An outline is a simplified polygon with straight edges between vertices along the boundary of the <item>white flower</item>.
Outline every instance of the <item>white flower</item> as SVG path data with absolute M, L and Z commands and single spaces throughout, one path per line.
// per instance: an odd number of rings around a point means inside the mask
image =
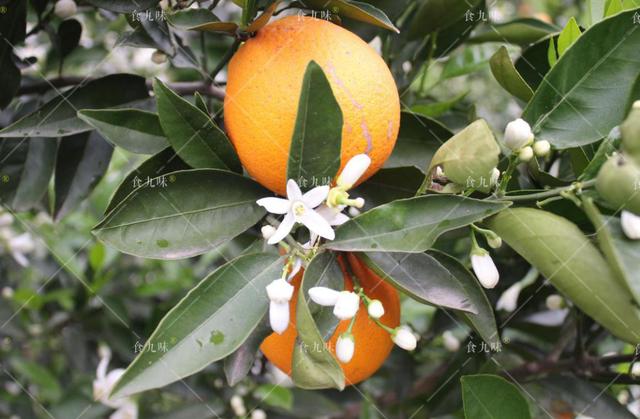
M 551 149 L 551 146 L 549 142 L 545 140 L 540 140 L 542 141 L 536 141 L 533 145 L 533 150 L 536 156 L 540 157 L 544 157 L 548 155 Z
M 5 227 L 11 225 L 13 222 L 13 217 L 11 214 L 7 213 L 0 213 L 0 227 Z
M 379 319 L 383 316 L 385 312 L 384 307 L 381 301 L 380 300 L 374 299 L 369 304 L 367 308 L 369 316 L 375 319 Z
M 507 147 L 513 151 L 516 151 L 530 144 L 534 140 L 534 135 L 529 124 L 524 120 L 519 118 L 507 124 L 504 135 L 504 142 Z
M 517 282 L 511 286 L 501 295 L 496 304 L 496 310 L 503 310 L 507 312 L 513 312 L 517 308 L 517 304 L 520 292 L 522 291 L 522 282 Z
M 255 409 L 251 414 L 251 419 L 267 419 L 267 415 L 265 411 L 261 409 Z
M 346 363 L 350 362 L 353 357 L 355 348 L 355 342 L 352 333 L 343 333 L 338 339 L 336 345 L 336 355 L 338 359 L 341 363 Z
M 341 212 L 346 206 L 330 207 L 323 204 L 316 209 L 316 212 L 322 216 L 331 226 L 338 226 L 343 224 L 348 221 L 349 221 L 349 217 Z
M 69 18 L 77 13 L 77 7 L 76 3 L 72 0 L 60 0 L 55 4 L 54 11 L 55 15 L 62 19 Z
M 308 292 L 310 298 L 317 304 L 324 306 L 334 306 L 337 302 L 341 292 L 325 287 L 312 287 Z
M 398 346 L 408 351 L 413 351 L 416 347 L 418 338 L 408 326 L 401 326 L 393 330 L 391 337 L 394 343 Z
M 347 163 L 336 181 L 337 186 L 346 189 L 350 189 L 367 170 L 371 163 L 370 157 L 365 154 L 358 154 L 351 158 Z
M 115 399 L 111 399 L 109 396 L 113 389 L 116 383 L 124 373 L 125 369 L 115 369 L 107 373 L 107 369 L 111 356 L 111 352 L 108 347 L 102 346 L 99 349 L 100 359 L 96 373 L 96 378 L 93 382 L 93 396 L 95 400 L 111 408 L 117 409 L 110 417 L 110 419 L 137 419 L 138 415 L 138 407 L 136 402 L 130 397 L 124 397 Z
M 494 186 L 498 184 L 499 178 L 501 174 L 500 170 L 496 167 L 492 169 L 490 176 L 490 186 Z
M 29 233 L 24 233 L 20 235 L 15 237 L 14 237 L 9 240 L 8 246 L 11 251 L 21 253 L 32 253 L 35 249 L 35 243 Z
M 474 272 L 482 286 L 489 289 L 494 288 L 497 284 L 499 280 L 499 273 L 490 255 L 487 251 L 480 249 L 481 250 L 471 254 L 471 261 Z
M 460 342 L 451 331 L 447 330 L 442 334 L 444 346 L 447 350 L 451 352 L 455 352 L 459 350 L 460 346 Z
M 294 292 L 294 287 L 285 280 L 281 278 L 271 282 L 270 284 L 266 286 L 267 294 L 270 301 L 269 312 L 270 324 L 273 331 L 281 335 L 288 328 L 290 315 L 289 308 L 289 304 Z
M 7 299 L 11 299 L 14 295 L 14 289 L 8 286 L 6 286 L 2 288 L 2 294 L 3 298 Z
M 261 233 L 264 239 L 268 240 L 275 234 L 276 230 L 273 226 L 269 225 L 264 225 L 261 229 Z
M 346 320 L 350 319 L 354 317 L 358 311 L 360 302 L 360 297 L 356 293 L 349 291 L 341 291 L 338 296 L 338 298 L 334 307 L 333 314 L 341 320 Z
M 518 157 L 520 161 L 525 162 L 529 162 L 534 156 L 534 152 L 531 146 L 526 146 L 519 151 Z
M 636 378 L 640 378 L 640 362 L 636 362 L 634 363 L 633 364 L 630 373 L 632 377 Z
M 632 240 L 636 240 L 640 239 L 640 216 L 625 210 L 623 210 L 621 214 L 621 224 L 623 231 L 628 238 Z
M 231 397 L 230 401 L 230 405 L 233 411 L 236 416 L 245 416 L 247 412 L 246 413 L 246 408 L 243 400 L 241 396 L 240 396 L 236 394 Z
M 264 207 L 269 212 L 275 214 L 286 214 L 276 232 L 268 241 L 269 245 L 277 243 L 283 239 L 289 234 L 296 223 L 301 223 L 307 227 L 311 232 L 330 240 L 334 239 L 335 233 L 327 221 L 313 209 L 317 207 L 326 199 L 329 192 L 329 186 L 321 186 L 314 188 L 303 195 L 295 181 L 290 179 L 287 183 L 287 199 L 271 197 L 258 200 L 257 204 Z
M 556 294 L 552 294 L 547 297 L 545 302 L 548 309 L 551 310 L 559 310 L 563 308 L 564 306 L 564 300 L 560 295 Z

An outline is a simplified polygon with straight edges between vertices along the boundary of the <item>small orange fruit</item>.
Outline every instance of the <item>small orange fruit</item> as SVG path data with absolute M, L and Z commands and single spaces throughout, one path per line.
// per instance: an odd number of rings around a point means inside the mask
M 352 331 L 355 342 L 355 351 L 352 360 L 345 364 L 339 363 L 342 367 L 347 385 L 352 385 L 367 379 L 377 371 L 387 358 L 393 346 L 389 333 L 378 326 L 368 315 L 365 305 L 361 303 Z M 400 321 L 400 305 L 398 293 L 395 288 L 381 279 L 353 255 L 349 255 L 348 259 L 353 272 L 368 298 L 381 300 L 386 313 L 379 320 L 388 327 L 394 328 L 398 326 Z M 286 373 L 290 375 L 292 370 L 292 356 L 297 332 L 295 327 L 297 294 L 302 277 L 302 271 L 291 281 L 295 288 L 295 292 L 290 304 L 290 318 L 291 323 L 286 331 L 281 335 L 273 333 L 264 340 L 260 348 L 268 360 Z M 339 322 L 334 333 L 326 344 L 335 358 L 336 342 L 339 336 L 348 329 L 350 320 L 344 320 Z M 339 257 L 339 262 L 343 272 L 345 289 L 353 290 L 353 283 L 346 271 L 344 258 Z
M 383 164 L 392 152 L 398 134 L 400 117 L 400 104 L 396 84 L 385 62 L 372 48 L 356 35 L 328 21 L 308 17 L 290 16 L 266 25 L 242 45 L 229 63 L 224 112 L 225 126 L 243 165 L 251 176 L 264 186 L 281 195 L 285 194 L 287 166 L 291 139 L 293 134 L 304 73 L 311 60 L 317 62 L 326 74 L 343 114 L 341 163 L 343 168 L 349 158 L 365 152 L 373 160 L 371 165 L 360 181 L 372 176 Z

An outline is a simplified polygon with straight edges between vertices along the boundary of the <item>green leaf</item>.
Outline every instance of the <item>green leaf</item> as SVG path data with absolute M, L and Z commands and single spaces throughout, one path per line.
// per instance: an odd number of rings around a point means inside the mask
M 449 139 L 438 149 L 430 163 L 427 173 L 431 174 L 437 166 L 441 167 L 447 178 L 456 184 L 482 191 L 487 191 L 491 188 L 490 181 L 492 170 L 498 165 L 500 149 L 491 130 L 485 120 L 479 119 L 472 123 Z
M 626 114 L 626 105 L 628 93 L 640 74 L 640 57 L 636 54 L 637 46 L 640 42 L 640 32 L 637 25 L 633 23 L 633 11 L 629 11 L 604 20 L 587 30 L 564 55 L 547 75 L 522 115 L 532 126 L 538 140 L 547 140 L 557 148 L 562 149 L 593 143 L 606 136 L 612 128 L 620 123 Z
M 410 40 L 415 40 L 445 28 L 465 17 L 465 15 L 471 7 L 465 0 L 426 0 L 421 2 L 413 17 L 412 23 L 408 31 L 408 36 Z
M 474 275 L 468 270 L 455 258 L 439 251 L 429 251 L 428 254 L 436 259 L 458 282 L 464 289 L 469 297 L 470 302 L 477 310 L 477 314 L 461 311 L 455 312 L 459 316 L 473 328 L 484 341 L 492 347 L 498 347 L 501 343 L 492 306 L 489 301 L 482 287 L 479 283 Z
M 129 0 L 87 0 L 87 2 L 97 7 L 117 13 L 123 13 L 142 12 L 158 4 L 159 0 L 137 0 L 133 1 Z
M 497 24 L 491 24 L 489 28 L 480 31 L 469 39 L 469 42 L 500 42 L 525 46 L 534 43 L 551 34 L 557 32 L 558 28 L 556 26 L 534 18 L 518 18 L 508 22 Z
M 519 99 L 525 102 L 529 101 L 533 95 L 533 91 L 531 88 L 517 71 L 510 57 L 506 48 L 503 46 L 491 57 L 490 64 L 492 73 L 500 85 L 508 92 Z
M 287 410 L 291 410 L 293 406 L 294 397 L 291 389 L 273 384 L 264 384 L 257 387 L 254 391 L 253 396 L 261 402 L 273 407 Z
M 36 363 L 23 359 L 15 358 L 11 360 L 11 368 L 19 375 L 38 388 L 38 392 L 39 396 L 48 401 L 57 402 L 62 396 L 62 390 L 60 384 L 54 375 L 46 368 Z
M 547 56 L 548 56 L 548 63 L 550 68 L 553 68 L 556 64 L 558 60 L 558 54 L 556 48 L 556 39 L 554 38 L 550 38 L 549 41 Z
M 490 216 L 508 207 L 511 203 L 480 200 L 453 195 L 429 195 L 395 201 L 372 209 L 350 220 L 337 229 L 335 240 L 324 244 L 327 248 L 346 251 L 382 251 L 420 253 L 428 250 L 442 233 L 466 226 Z
M 64 137 L 92 130 L 91 126 L 85 123 L 77 117 L 77 109 L 93 109 L 114 108 L 148 98 L 148 93 L 144 77 L 128 74 L 114 74 L 90 81 L 83 85 L 76 86 L 65 91 L 35 111 L 0 131 L 0 137 Z
M 4 11 L 0 15 L 0 110 L 8 106 L 19 89 L 22 74 L 14 62 L 13 51 L 13 46 L 21 44 L 25 37 L 26 32 L 27 2 L 19 0 L 10 0 L 3 3 Z
M 384 280 L 416 300 L 426 304 L 474 313 L 479 312 L 470 300 L 469 296 L 453 275 L 432 256 L 425 253 L 406 254 L 402 253 L 370 252 L 364 254 L 364 262 Z
M 587 13 L 587 22 L 586 26 L 589 27 L 601 21 L 605 14 L 605 10 L 606 0 L 587 0 L 586 15 Z
M 79 44 L 82 32 L 82 25 L 75 19 L 65 19 L 60 25 L 57 32 L 61 58 L 65 57 L 73 51 Z
M 260 198 L 267 195 L 266 191 L 252 180 L 230 172 L 211 169 L 198 169 L 173 172 L 164 176 L 165 182 L 154 187 L 144 184 L 129 195 L 104 218 L 94 229 L 94 233 L 99 239 L 125 253 L 143 257 L 165 259 L 181 259 L 204 253 L 233 238 L 255 224 L 266 212 L 254 202 Z
M 195 106 L 200 110 L 207 115 L 209 115 L 209 112 L 208 107 L 206 101 L 202 95 L 199 92 L 195 92 L 194 96 Z
M 415 167 L 400 167 L 396 168 L 383 169 L 374 174 L 373 176 L 353 190 L 352 195 L 365 198 L 365 208 L 369 209 L 395 200 L 414 197 L 424 178 L 424 174 Z
M 401 115 L 399 135 L 393 151 L 391 155 L 384 165 L 385 168 L 409 167 L 411 166 L 423 171 L 427 168 L 434 154 L 441 145 L 454 135 L 452 132 L 440 122 L 431 118 L 408 112 L 402 112 Z
M 300 184 L 329 184 L 336 174 L 340 166 L 341 146 L 343 119 L 340 107 L 333 93 L 329 82 L 321 68 L 314 60 L 308 64 L 303 80 L 295 126 L 290 148 L 287 169 L 287 178 L 296 180 Z
M 587 166 L 578 178 L 579 181 L 584 181 L 596 178 L 601 167 L 615 151 L 617 151 L 621 139 L 608 136 L 602 141 L 595 154 Z
M 186 9 L 178 10 L 173 13 L 167 14 L 167 19 L 170 24 L 180 29 L 188 29 L 198 25 L 219 21 L 219 20 L 214 13 L 206 8 L 188 8 Z
M 273 332 L 270 327 L 267 321 L 263 320 L 239 348 L 235 352 L 224 359 L 224 373 L 229 386 L 234 386 L 246 377 L 254 364 L 259 348 L 264 339 Z
M 433 103 L 420 103 L 416 104 L 411 107 L 411 111 L 419 114 L 423 116 L 428 117 L 436 118 L 444 114 L 455 106 L 460 102 L 468 95 L 469 91 L 464 91 L 451 99 L 445 101 Z
M 8 106 L 19 89 L 21 80 L 21 73 L 13 61 L 12 55 L 8 50 L 3 56 L 0 48 L 0 110 Z
M 345 386 L 345 379 L 341 367 L 329 351 L 315 322 L 309 307 L 308 293 L 309 289 L 329 279 L 325 274 L 327 267 L 332 265 L 332 259 L 336 256 L 329 253 L 322 253 L 312 260 L 305 271 L 298 295 L 296 311 L 296 324 L 298 336 L 294 348 L 292 362 L 292 378 L 297 387 L 308 389 L 336 388 L 342 390 Z
M 166 148 L 168 144 L 157 115 L 151 112 L 135 109 L 116 109 L 90 110 L 78 110 L 78 117 L 99 131 L 102 136 L 115 145 L 134 153 L 147 154 L 154 154 Z
M 579 26 L 574 17 L 572 17 L 568 22 L 564 29 L 561 32 L 558 39 L 558 55 L 562 56 L 568 48 L 576 42 L 582 33 Z
M 399 31 L 393 23 L 383 11 L 372 5 L 365 2 L 352 0 L 304 0 L 304 5 L 321 10 L 328 10 L 332 13 L 345 17 L 364 22 L 399 33 Z
M 142 350 L 113 388 L 112 397 L 116 398 L 163 386 L 198 372 L 211 363 L 223 358 L 238 348 L 256 327 L 267 312 L 269 302 L 264 289 L 269 283 L 280 276 L 283 264 L 278 256 L 266 254 L 252 254 L 237 258 L 220 267 L 204 279 L 167 313 L 144 345 L 155 350 Z
M 613 272 L 601 254 L 577 226 L 566 219 L 548 212 L 529 208 L 517 208 L 503 212 L 489 220 L 488 227 L 502 237 L 505 242 L 543 274 L 558 290 L 564 294 L 579 308 L 619 338 L 635 345 L 640 340 L 640 318 L 626 288 L 618 282 Z
M 194 168 L 210 168 L 229 169 L 237 172 L 241 171 L 240 163 L 233 147 L 224 133 L 206 114 L 171 90 L 159 80 L 154 79 L 154 91 L 157 97 L 158 113 L 162 128 L 166 135 L 169 142 L 183 160 Z
M 62 140 L 58 150 L 55 173 L 54 184 L 55 195 L 54 202 L 54 219 L 59 220 L 81 203 L 91 192 L 105 174 L 110 162 L 113 151 L 113 147 L 98 134 L 94 133 L 82 133 Z
M 469 375 L 461 377 L 463 403 L 465 416 L 466 419 L 530 419 L 531 417 L 527 401 L 517 387 L 499 376 L 486 374 L 480 374 L 476 375 Z
M 210 32 L 219 32 L 226 33 L 232 35 L 238 31 L 239 27 L 236 23 L 232 22 L 227 22 L 214 21 L 205 23 L 194 26 L 187 28 L 190 30 Z
M 277 0 L 267 7 L 261 15 L 257 18 L 247 27 L 246 31 L 250 33 L 256 32 L 267 24 L 273 15 L 276 10 L 277 6 L 280 4 L 281 0 Z
M 473 73 L 485 68 L 492 54 L 493 47 L 491 47 L 480 45 L 472 45 L 461 49 L 459 52 L 452 54 L 444 66 L 440 75 L 440 81 Z
M 623 11 L 623 6 L 621 1 L 619 0 L 609 0 L 609 3 L 605 13 L 605 17 L 609 17 L 617 14 Z
M 544 76 L 548 73 L 551 68 L 548 56 L 550 40 L 557 38 L 557 35 L 551 35 L 526 48 L 515 62 L 516 69 L 531 88 L 535 91 L 542 83 Z

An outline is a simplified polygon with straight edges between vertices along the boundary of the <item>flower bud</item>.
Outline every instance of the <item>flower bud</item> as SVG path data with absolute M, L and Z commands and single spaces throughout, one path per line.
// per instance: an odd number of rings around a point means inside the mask
M 392 339 L 395 344 L 401 348 L 406 350 L 411 351 L 415 350 L 417 343 L 418 338 L 408 326 L 400 326 L 395 329 L 392 333 Z
M 492 187 L 498 184 L 499 178 L 501 174 L 500 170 L 496 167 L 493 169 L 492 170 L 490 176 L 490 186 L 492 186 Z
M 536 141 L 533 145 L 533 150 L 536 156 L 540 157 L 544 157 L 548 155 L 551 149 L 551 146 L 549 142 L 545 140 L 540 140 L 542 141 Z
M 269 307 L 269 315 L 270 325 L 273 331 L 278 334 L 282 334 L 288 328 L 289 324 L 290 316 L 290 312 L 289 303 L 278 303 L 271 301 Z
M 534 140 L 534 135 L 529 124 L 524 120 L 519 118 L 507 124 L 504 136 L 504 142 L 507 147 L 513 151 L 517 151 L 530 144 Z
M 276 231 L 276 230 L 273 226 L 269 225 L 266 225 L 261 228 L 261 232 L 264 239 L 266 240 L 270 239 Z
M 294 287 L 285 280 L 280 278 L 273 281 L 268 285 L 266 287 L 267 294 L 270 301 L 277 303 L 287 303 L 291 300 L 294 291 Z
M 519 160 L 523 162 L 529 162 L 534 156 L 534 152 L 531 146 L 526 146 L 519 151 L 518 156 Z
M 54 11 L 55 15 L 62 19 L 66 19 L 76 14 L 77 12 L 77 6 L 74 0 L 60 0 L 55 4 Z
M 166 62 L 167 62 L 167 55 L 163 52 L 159 50 L 157 50 L 152 53 L 151 59 L 153 63 L 158 64 L 162 64 Z
M 503 310 L 507 312 L 513 312 L 517 307 L 518 298 L 520 293 L 522 289 L 522 285 L 519 281 L 511 286 L 501 295 L 496 304 L 496 310 Z
M 6 286 L 2 288 L 2 294 L 3 298 L 7 299 L 11 299 L 14 295 L 14 289 L 8 286 Z
M 340 335 L 336 343 L 336 355 L 338 359 L 341 363 L 349 363 L 353 357 L 355 348 L 355 343 L 353 335 L 347 332 Z
M 245 416 L 247 412 L 246 413 L 246 408 L 243 400 L 242 397 L 236 394 L 231 397 L 230 401 L 230 405 L 233 411 L 236 416 Z
M 374 299 L 369 304 L 367 308 L 369 316 L 375 319 L 379 319 L 383 316 L 385 312 L 384 307 L 381 301 L 380 300 Z
M 251 412 L 251 419 L 267 419 L 267 415 L 265 411 L 261 409 L 256 409 Z
M 631 376 L 635 378 L 640 378 L 640 362 L 634 362 L 631 368 Z
M 349 291 L 340 292 L 333 310 L 334 315 L 341 320 L 347 320 L 353 318 L 356 314 L 359 308 L 360 301 L 360 297 L 353 292 Z
M 557 294 L 552 294 L 547 297 L 545 302 L 548 309 L 553 311 L 562 309 L 564 306 L 564 301 L 563 297 Z
M 321 306 L 334 306 L 337 302 L 341 292 L 325 287 L 312 287 L 308 292 L 310 299 Z
M 337 186 L 347 189 L 350 189 L 362 176 L 366 171 L 371 163 L 370 157 L 365 154 L 358 154 L 350 159 L 345 166 L 341 173 L 338 177 L 336 182 Z
M 640 216 L 634 214 L 628 211 L 623 210 L 621 214 L 621 223 L 622 229 L 625 234 L 629 239 L 634 240 L 640 240 Z
M 451 331 L 447 330 L 442 334 L 444 346 L 449 352 L 454 352 L 458 351 L 460 347 L 460 343 L 459 339 L 455 337 L 453 333 Z
M 499 273 L 490 255 L 487 251 L 482 250 L 482 251 L 471 254 L 471 261 L 473 270 L 482 286 L 488 289 L 494 288 L 497 284 L 499 280 Z

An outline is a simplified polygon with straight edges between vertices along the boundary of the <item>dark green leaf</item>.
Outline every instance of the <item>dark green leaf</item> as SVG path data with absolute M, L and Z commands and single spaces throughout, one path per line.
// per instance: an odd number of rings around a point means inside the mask
M 509 22 L 489 25 L 471 38 L 468 42 L 499 42 L 515 44 L 525 46 L 536 42 L 549 35 L 558 31 L 557 27 L 537 19 L 531 18 L 518 18 Z
M 130 0 L 87 0 L 87 2 L 97 7 L 118 13 L 123 13 L 142 12 L 158 4 L 159 0 L 136 0 L 134 1 Z
M 463 0 L 426 0 L 422 1 L 413 18 L 412 24 L 409 29 L 409 39 L 414 40 L 447 27 L 465 17 L 465 13 L 468 13 L 470 6 L 468 2 Z
M 276 0 L 264 10 L 264 12 L 249 25 L 246 30 L 248 33 L 256 32 L 267 24 L 273 15 L 276 10 L 277 6 L 280 4 L 281 0 Z
M 26 28 L 27 2 L 23 0 L 11 0 L 3 3 L 4 12 L 0 14 L 0 110 L 6 107 L 11 101 L 17 92 L 20 85 L 21 77 L 21 73 L 14 62 L 13 53 L 14 46 L 21 43 L 25 39 Z
M 78 20 L 74 19 L 68 19 L 61 22 L 57 33 L 59 40 L 60 54 L 62 58 L 66 57 L 70 53 L 79 45 L 82 32 L 82 26 Z
M 143 184 L 117 206 L 95 227 L 94 232 L 99 239 L 123 252 L 143 257 L 166 259 L 181 259 L 201 254 L 231 239 L 255 224 L 266 212 L 254 202 L 268 193 L 252 180 L 230 172 L 210 169 L 176 171 L 161 177 L 160 185 Z
M 341 146 L 343 119 L 340 107 L 333 93 L 329 82 L 321 68 L 315 61 L 311 61 L 308 65 L 303 79 L 295 126 L 290 148 L 287 169 L 287 178 L 296 180 L 300 184 L 327 184 L 334 178 L 340 166 Z
M 98 79 L 92 80 L 83 85 L 73 87 L 48 102 L 36 111 L 28 115 L 0 131 L 0 137 L 27 137 L 31 136 L 48 137 L 62 137 L 92 130 L 93 128 L 79 119 L 76 112 L 80 109 L 94 109 L 113 108 L 148 98 L 148 93 L 144 77 L 128 74 L 113 74 Z
M 175 56 L 176 52 L 176 47 L 172 33 L 166 20 L 161 18 L 157 18 L 156 16 L 160 16 L 164 13 L 161 8 L 150 9 L 149 12 L 155 18 L 148 18 L 145 16 L 140 16 L 139 22 L 141 27 L 144 29 L 147 34 L 153 41 L 158 50 L 159 50 L 171 57 Z
M 158 113 L 162 128 L 166 135 L 169 142 L 184 161 L 195 168 L 212 168 L 229 169 L 237 172 L 241 171 L 240 163 L 233 147 L 224 133 L 206 114 L 171 90 L 157 78 L 154 82 L 154 91 L 157 97 Z
M 532 124 L 538 140 L 547 140 L 558 148 L 563 149 L 592 143 L 606 136 L 612 128 L 620 123 L 625 116 L 628 93 L 640 74 L 640 59 L 636 53 L 636 47 L 640 42 L 640 32 L 637 25 L 633 23 L 634 11 L 629 11 L 604 20 L 587 30 L 561 58 L 545 78 L 546 82 L 541 85 L 524 112 L 523 117 Z
M 488 226 L 500 236 L 510 246 L 543 274 L 558 290 L 564 294 L 579 308 L 622 340 L 636 344 L 640 339 L 640 318 L 633 304 L 628 291 L 617 279 L 602 255 L 577 226 L 566 219 L 548 212 L 529 208 L 517 208 L 504 211 L 489 220 Z
M 264 288 L 281 274 L 282 261 L 278 256 L 265 254 L 251 254 L 234 259 L 216 270 L 204 279 L 167 313 L 147 341 L 145 348 L 163 348 L 159 350 L 143 350 L 132 363 L 114 387 L 112 395 L 116 398 L 163 386 L 198 372 L 211 363 L 227 356 L 239 347 L 257 326 L 267 311 L 269 302 Z
M 253 394 L 255 398 L 266 405 L 287 410 L 291 410 L 293 406 L 293 395 L 291 389 L 273 384 L 264 384 L 258 387 L 257 387 Z
M 610 156 L 617 150 L 620 143 L 620 139 L 607 136 L 600 145 L 596 153 L 578 179 L 582 181 L 593 179 L 597 176 L 600 169 Z
M 366 212 L 350 220 L 337 229 L 335 240 L 327 243 L 326 247 L 334 250 L 355 251 L 383 251 L 421 253 L 429 249 L 441 234 L 483 219 L 508 207 L 510 203 L 480 200 L 453 195 L 428 195 L 414 198 L 394 201 Z
M 469 375 L 461 377 L 462 391 L 465 419 L 531 419 L 528 402 L 515 385 L 496 375 L 480 374 L 478 375 Z
M 443 80 L 457 77 L 473 73 L 485 68 L 491 57 L 494 49 L 493 47 L 478 45 L 472 45 L 461 49 L 457 52 L 451 55 L 444 66 L 440 75 L 440 80 Z
M 296 311 L 296 324 L 298 335 L 292 358 L 292 379 L 299 388 L 312 389 L 335 388 L 342 390 L 345 385 L 345 379 L 341 367 L 326 346 L 322 335 L 317 327 L 309 307 L 308 291 L 321 281 L 326 281 L 330 279 L 326 275 L 326 270 L 331 264 L 331 258 L 336 257 L 328 253 L 324 253 L 315 257 L 309 264 L 305 273 L 299 290 Z
M 540 86 L 545 75 L 549 72 L 550 68 L 548 57 L 548 52 L 550 40 L 555 36 L 549 36 L 532 45 L 524 50 L 520 57 L 516 60 L 515 65 L 516 69 L 526 82 L 534 91 Z
M 219 32 L 231 34 L 235 34 L 239 27 L 236 23 L 232 22 L 226 22 L 214 21 L 210 22 L 201 24 L 187 28 L 190 30 L 202 31 L 213 32 Z
M 451 99 L 445 101 L 433 103 L 420 103 L 416 104 L 411 107 L 411 111 L 426 117 L 436 118 L 444 114 L 453 108 L 459 103 L 470 93 L 466 91 L 459 94 Z
M 365 198 L 365 209 L 369 209 L 399 199 L 409 198 L 415 196 L 416 192 L 419 188 L 424 178 L 424 174 L 415 167 L 397 167 L 399 168 L 384 169 L 380 170 L 365 182 L 353 190 L 352 195 Z
M 45 195 L 52 175 L 54 170 L 58 145 L 56 141 L 49 139 L 32 138 L 27 140 L 28 146 L 28 150 L 19 183 L 13 199 L 12 207 L 18 211 L 25 211 L 36 206 Z
M 369 252 L 365 254 L 364 260 L 368 266 L 382 278 L 413 298 L 423 303 L 469 312 L 477 314 L 478 310 L 471 302 L 469 296 L 453 275 L 432 256 L 425 253 L 416 253 L 412 254 L 377 252 Z
M 533 95 L 533 91 L 531 88 L 517 71 L 510 57 L 506 48 L 503 45 L 490 60 L 490 64 L 492 73 L 500 85 L 508 92 L 519 99 L 525 102 L 529 101 Z
M 21 80 L 21 73 L 13 61 L 11 52 L 6 52 L 3 56 L 0 48 L 0 110 L 9 105 L 19 88 Z
M 97 129 L 100 134 L 113 144 L 131 152 L 143 154 L 154 154 L 166 148 L 168 144 L 157 115 L 153 113 L 136 109 L 116 109 L 90 110 L 78 111 L 78 117 L 93 127 Z
M 181 29 L 187 29 L 197 25 L 211 22 L 215 22 L 219 20 L 211 11 L 206 8 L 186 8 L 188 9 L 179 10 L 166 16 L 170 24 Z
M 55 173 L 54 217 L 58 220 L 63 217 L 89 195 L 105 173 L 109 165 L 113 151 L 113 147 L 95 132 L 78 134 L 62 140 L 58 152 Z
M 224 371 L 227 382 L 230 386 L 234 386 L 247 376 L 254 363 L 260 346 L 264 339 L 270 335 L 272 331 L 268 323 L 264 319 L 239 348 L 235 352 L 224 359 Z
M 343 17 L 347 17 L 356 20 L 372 24 L 395 32 L 399 31 L 384 12 L 372 5 L 361 1 L 349 0 L 303 0 L 302 4 L 321 10 L 328 10 Z
M 11 360 L 11 368 L 21 377 L 38 388 L 39 392 L 39 396 L 48 401 L 57 402 L 62 396 L 62 389 L 57 379 L 46 367 L 24 359 L 15 358 Z

